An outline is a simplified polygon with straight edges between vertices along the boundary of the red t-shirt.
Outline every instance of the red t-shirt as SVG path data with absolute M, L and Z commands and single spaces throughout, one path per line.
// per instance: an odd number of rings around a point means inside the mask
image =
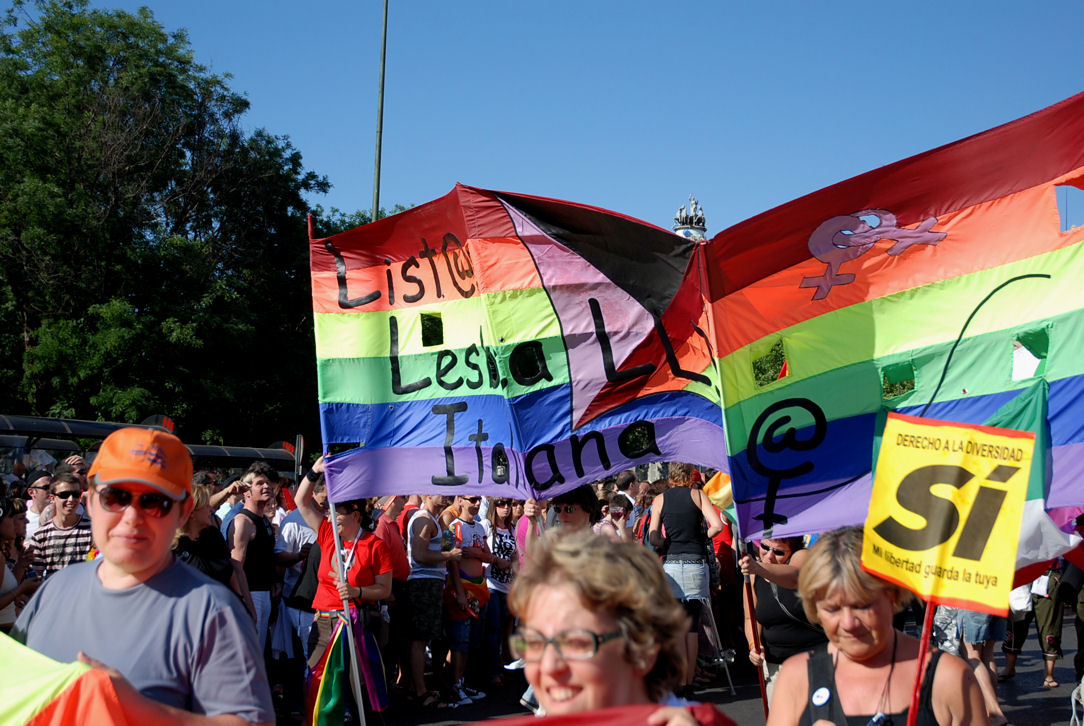
M 343 562 L 351 562 L 347 575 L 349 584 L 355 587 L 373 586 L 378 575 L 392 572 L 393 568 L 392 558 L 386 544 L 370 532 L 363 532 L 358 541 L 348 540 L 341 540 Z M 317 541 L 321 550 L 321 559 L 317 591 L 313 603 L 313 609 L 328 611 L 343 609 L 342 599 L 334 585 L 338 568 L 335 558 L 335 548 L 332 527 L 329 521 L 323 521 L 317 534 Z
M 410 519 L 415 510 L 419 509 L 418 505 L 408 504 L 404 506 L 404 508 L 397 520 L 397 522 L 401 535 L 405 540 L 408 535 L 406 530 Z
M 393 580 L 405 581 L 408 577 L 410 572 L 410 566 L 404 541 L 397 522 L 383 515 L 378 521 L 374 534 L 388 546 L 389 552 L 393 565 Z

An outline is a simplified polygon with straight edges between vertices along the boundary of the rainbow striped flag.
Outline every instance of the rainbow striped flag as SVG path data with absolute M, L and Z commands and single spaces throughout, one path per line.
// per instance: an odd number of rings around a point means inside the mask
M 1056 188 L 1084 184 L 1084 93 L 1020 120 L 864 174 L 801 198 L 724 231 L 708 244 L 707 262 L 717 338 L 733 490 L 743 536 L 798 534 L 863 522 L 871 494 L 871 470 L 885 413 L 890 410 L 961 423 L 983 423 L 1041 379 L 1049 436 L 1048 480 L 1031 494 L 1051 507 L 1081 503 L 1084 468 L 1084 284 L 1084 230 L 1061 228 Z M 787 374 L 775 380 L 754 380 L 754 365 L 782 347 Z
M 1033 493 L 1043 509 L 1081 505 L 1084 468 L 1084 263 L 1082 230 L 1061 228 L 1057 187 L 1084 185 L 1084 93 L 1017 121 L 828 187 L 736 225 L 706 242 L 691 241 L 631 218 L 584 205 L 458 185 L 443 198 L 331 238 L 310 240 L 321 419 L 332 500 L 393 493 L 463 493 L 543 498 L 653 459 L 714 466 L 730 478 L 741 537 L 801 534 L 864 521 L 880 430 L 888 410 L 965 423 L 983 423 L 1041 380 L 1050 453 L 1044 481 Z
M 0 715 L 0 723 L 33 726 L 60 726 L 74 723 L 123 725 L 135 722 L 126 711 L 105 671 L 97 670 L 78 662 L 67 664 L 57 662 L 26 647 L 5 634 L 0 634 Z
M 627 217 L 583 205 L 459 186 L 444 197 L 392 217 L 310 244 L 322 436 L 326 448 L 343 451 L 328 461 L 329 495 L 333 501 L 390 493 L 470 492 L 518 497 L 553 494 L 638 464 L 658 460 L 683 460 L 726 469 L 721 404 L 712 355 L 707 303 L 701 289 L 703 245 Z
M 348 657 L 349 644 L 345 629 L 352 626 L 357 652 L 357 658 L 363 690 L 363 697 L 367 699 L 368 707 L 377 712 L 384 710 L 388 704 L 388 694 L 383 661 L 375 638 L 362 627 L 357 610 L 352 608 L 348 614 L 340 613 L 335 617 L 336 621 L 331 638 L 323 654 L 315 666 L 310 670 L 306 695 L 306 723 L 312 726 L 327 726 L 344 723 L 348 701 L 352 702 Z M 353 708 L 364 708 L 364 704 L 355 704 Z

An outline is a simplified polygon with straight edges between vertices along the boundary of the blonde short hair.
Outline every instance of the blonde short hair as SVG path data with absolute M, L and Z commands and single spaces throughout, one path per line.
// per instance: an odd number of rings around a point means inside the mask
M 509 595 L 509 609 L 518 617 L 523 618 L 533 594 L 539 586 L 566 586 L 578 595 L 585 609 L 609 614 L 616 618 L 627 639 L 626 657 L 633 662 L 658 647 L 658 652 L 654 665 L 644 678 L 646 691 L 651 699 L 657 702 L 679 682 L 684 665 L 681 644 L 690 625 L 683 606 L 675 599 L 666 581 L 659 559 L 640 543 L 602 538 L 589 531 L 565 533 L 550 531 L 532 553 L 515 580 Z
M 798 581 L 798 590 L 804 610 L 810 622 L 820 625 L 817 615 L 817 602 L 837 589 L 863 602 L 873 601 L 883 591 L 893 603 L 894 612 L 899 613 L 910 601 L 913 595 L 910 591 L 866 572 L 860 565 L 864 530 L 860 527 L 846 527 L 823 534 L 814 544 L 800 570 Z

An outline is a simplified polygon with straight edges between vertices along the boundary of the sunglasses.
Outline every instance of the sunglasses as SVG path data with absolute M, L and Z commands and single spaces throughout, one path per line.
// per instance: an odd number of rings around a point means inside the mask
M 138 495 L 126 489 L 114 487 L 105 487 L 98 490 L 99 501 L 105 510 L 114 513 L 120 513 L 133 503 L 134 498 L 138 500 L 138 508 L 146 515 L 157 518 L 165 517 L 172 509 L 175 501 L 164 494 L 153 492 L 145 492 Z
M 560 513 L 570 514 L 576 511 L 579 507 L 579 505 L 573 504 L 569 504 L 565 505 L 555 505 L 555 512 Z
M 780 557 L 786 557 L 789 553 L 785 550 L 777 548 L 773 548 L 761 542 L 759 546 L 764 553 L 772 552 L 775 556 Z
M 497 499 L 494 503 L 496 507 L 502 507 L 511 505 L 511 499 Z
M 60 492 L 56 492 L 52 495 L 55 497 L 62 500 L 66 500 L 70 498 L 77 498 L 81 496 L 82 492 L 80 491 L 62 491 Z
M 481 496 L 472 496 L 470 497 L 463 497 L 464 500 L 473 504 L 481 501 Z

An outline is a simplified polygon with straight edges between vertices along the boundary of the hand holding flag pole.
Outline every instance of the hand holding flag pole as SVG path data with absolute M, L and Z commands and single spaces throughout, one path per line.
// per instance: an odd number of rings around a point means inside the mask
M 366 725 L 357 651 L 351 619 L 349 599 L 344 598 L 342 602 L 345 619 L 341 626 L 346 635 L 348 646 L 347 654 L 351 685 L 357 709 L 357 716 L 361 726 Z M 329 498 L 329 511 L 335 548 L 336 567 L 339 573 L 339 581 L 348 583 L 346 568 L 342 556 L 342 549 L 340 533 L 338 528 L 335 505 Z M 323 466 L 323 456 L 316 462 Z M 356 537 L 362 536 L 360 531 Z
M 750 620 L 751 645 L 758 653 L 761 649 L 761 643 L 757 628 L 753 592 L 750 575 L 743 573 L 744 589 L 747 610 Z M 759 664 L 756 668 L 765 718 L 768 719 L 769 707 L 766 689 L 766 684 L 763 666 Z M 739 532 L 735 539 L 739 545 L 739 561 L 741 555 L 754 556 L 749 547 L 749 543 L 741 539 Z

